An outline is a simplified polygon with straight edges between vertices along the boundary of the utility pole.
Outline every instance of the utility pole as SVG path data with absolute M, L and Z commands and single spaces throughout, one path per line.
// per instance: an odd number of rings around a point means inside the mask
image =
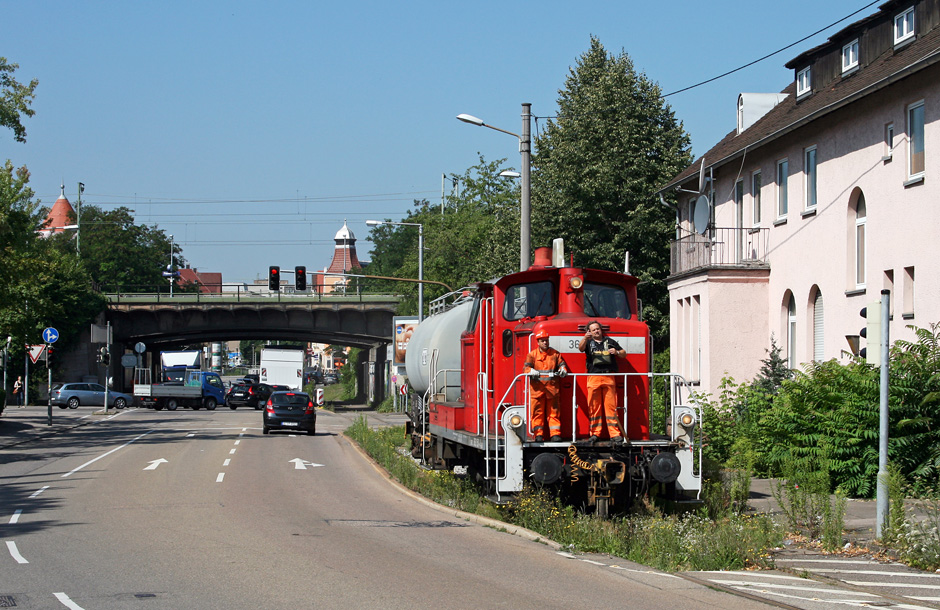
M 886 289 L 881 291 L 881 334 L 877 347 L 880 351 L 880 420 L 879 449 L 879 467 L 877 475 L 876 498 L 876 538 L 881 539 L 884 526 L 888 520 L 889 512 L 888 483 L 889 474 L 887 470 L 889 430 L 889 410 L 888 406 L 889 392 L 889 353 L 890 291 Z
M 78 255 L 80 256 L 80 236 L 81 214 L 81 196 L 84 190 L 85 185 L 81 182 L 78 182 L 77 212 L 77 219 L 76 226 L 77 224 L 76 235 L 76 250 Z

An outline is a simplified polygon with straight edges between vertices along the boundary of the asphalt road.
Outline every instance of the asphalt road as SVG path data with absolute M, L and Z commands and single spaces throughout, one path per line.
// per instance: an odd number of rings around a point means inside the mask
M 0 607 L 97 609 L 418 608 L 755 608 L 768 606 L 634 564 L 573 557 L 548 545 L 487 527 L 435 509 L 391 485 L 340 433 L 354 416 L 320 411 L 317 437 L 261 433 L 259 411 L 219 409 L 213 412 L 128 410 L 108 420 L 93 415 L 93 423 L 0 450 Z M 60 416 L 75 419 L 90 415 L 81 409 Z

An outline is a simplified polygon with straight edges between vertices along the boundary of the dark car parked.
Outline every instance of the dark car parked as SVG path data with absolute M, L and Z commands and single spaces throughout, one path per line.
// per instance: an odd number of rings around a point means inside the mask
M 316 407 L 308 394 L 298 392 L 288 391 L 272 393 L 265 404 L 265 409 L 263 415 L 263 434 L 269 434 L 271 429 L 294 430 L 305 430 L 310 437 L 316 434 Z
M 231 409 L 235 409 L 239 406 L 246 406 L 261 409 L 265 402 L 271 394 L 273 389 L 270 385 L 259 383 L 243 383 L 235 385 L 226 397 L 226 403 Z

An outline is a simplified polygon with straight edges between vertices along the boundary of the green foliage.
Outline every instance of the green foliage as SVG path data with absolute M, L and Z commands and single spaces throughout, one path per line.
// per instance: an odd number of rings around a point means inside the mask
M 511 178 L 500 177 L 499 173 L 506 169 L 503 159 L 488 163 L 481 155 L 478 163 L 456 178 L 462 190 L 447 196 L 442 215 L 441 207 L 422 200 L 415 202 L 415 209 L 399 222 L 422 224 L 424 233 L 424 279 L 443 283 L 455 290 L 479 281 L 499 276 L 516 270 L 519 256 L 519 193 Z M 369 239 L 373 242 L 372 260 L 366 271 L 367 275 L 418 279 L 418 227 L 385 224 L 371 228 Z M 383 280 L 368 280 L 364 282 L 366 290 L 400 294 L 405 297 L 399 308 L 399 314 L 417 314 L 417 284 Z M 434 284 L 425 284 L 425 307 L 429 301 L 445 293 L 447 289 Z
M 0 127 L 11 128 L 14 133 L 14 139 L 18 142 L 26 142 L 26 131 L 21 121 L 23 117 L 31 117 L 36 113 L 30 107 L 35 96 L 35 90 L 38 85 L 38 80 L 34 79 L 27 85 L 20 84 L 13 76 L 14 72 L 19 68 L 18 64 L 8 62 L 5 57 L 0 57 Z
M 89 277 L 75 256 L 58 248 L 53 240 L 40 238 L 36 231 L 43 225 L 44 215 L 28 186 L 29 174 L 25 167 L 16 170 L 9 160 L 0 169 L 0 267 L 5 271 L 0 287 L 0 336 L 12 336 L 13 363 L 22 362 L 20 346 L 39 342 L 42 328 L 54 325 L 60 332 L 59 348 L 67 348 L 76 340 L 78 335 L 104 307 L 104 298 L 92 291 Z
M 627 53 L 609 54 L 598 39 L 592 37 L 589 50 L 580 56 L 559 93 L 557 119 L 549 120 L 543 133 L 537 137 L 532 176 L 533 243 L 550 243 L 551 238 L 564 237 L 579 266 L 622 270 L 625 251 L 629 251 L 631 271 L 640 278 L 639 295 L 658 343 L 668 338 L 668 307 L 665 280 L 669 272 L 669 242 L 674 234 L 675 215 L 660 203 L 655 190 L 686 167 L 691 162 L 689 138 L 663 98 L 659 86 L 636 70 Z
M 144 292 L 169 291 L 169 282 L 161 275 L 170 261 L 171 245 L 173 252 L 173 266 L 178 269 L 186 265 L 178 244 L 172 242 L 165 231 L 154 226 L 136 224 L 131 210 L 123 206 L 107 212 L 96 205 L 82 205 L 82 213 L 80 233 L 80 257 L 93 282 L 105 291 Z M 75 243 L 70 236 L 63 235 L 56 238 L 62 248 L 74 252 Z M 177 285 L 174 290 L 186 291 L 185 287 Z M 77 220 L 73 215 L 72 222 Z
M 360 367 L 360 358 L 365 352 L 358 348 L 352 348 L 348 353 L 347 364 L 340 369 L 340 384 L 344 390 L 344 400 L 354 399 L 357 395 L 357 372 Z
M 786 360 L 781 355 L 781 349 L 776 343 L 774 336 L 771 334 L 771 345 L 766 359 L 761 360 L 762 365 L 759 373 L 752 382 L 755 389 L 770 395 L 776 395 L 779 389 L 785 381 L 792 379 L 793 375 L 793 371 L 789 368 Z

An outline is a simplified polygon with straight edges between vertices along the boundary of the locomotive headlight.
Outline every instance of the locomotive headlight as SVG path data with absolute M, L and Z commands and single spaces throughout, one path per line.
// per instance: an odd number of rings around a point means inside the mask
M 690 428 L 695 425 L 696 421 L 696 417 L 694 412 L 689 409 L 684 409 L 678 413 L 678 420 L 679 424 L 685 428 Z
M 523 425 L 523 420 L 522 416 L 518 414 L 513 414 L 509 419 L 509 424 L 512 429 L 517 429 Z
M 569 285 L 571 289 L 576 290 L 580 289 L 583 285 L 583 278 L 580 276 L 571 276 L 569 279 Z

